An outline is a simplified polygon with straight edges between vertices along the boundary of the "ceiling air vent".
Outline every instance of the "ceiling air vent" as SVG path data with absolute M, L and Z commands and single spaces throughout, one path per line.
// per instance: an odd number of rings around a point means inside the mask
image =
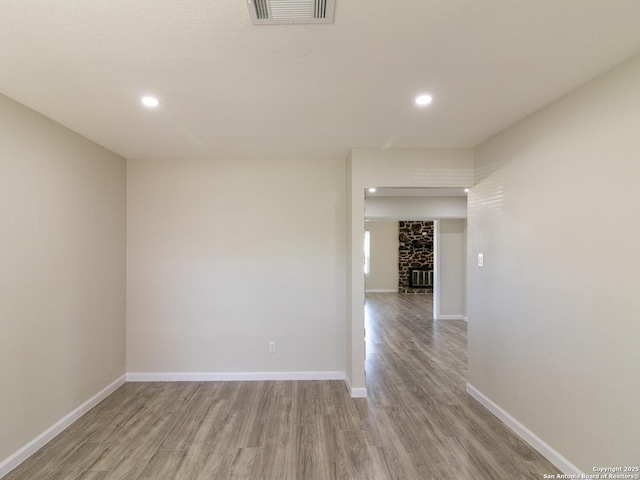
M 252 23 L 257 25 L 268 24 L 286 24 L 309 23 L 332 23 L 335 0 L 247 0 L 248 8 Z

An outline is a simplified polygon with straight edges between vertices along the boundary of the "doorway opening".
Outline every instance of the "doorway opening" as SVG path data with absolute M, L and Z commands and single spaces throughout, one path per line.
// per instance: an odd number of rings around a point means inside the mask
M 424 188 L 396 187 L 392 188 L 377 188 L 375 195 L 364 191 L 364 237 L 368 239 L 365 256 L 364 289 L 364 337 L 365 374 L 375 374 L 381 370 L 381 361 L 370 362 L 368 357 L 376 355 L 382 340 L 380 334 L 389 335 L 389 324 L 373 323 L 373 317 L 388 306 L 387 313 L 392 316 L 398 313 L 398 308 L 409 314 L 414 320 L 421 318 L 433 322 L 440 319 L 463 319 L 466 290 L 466 193 L 464 188 Z M 448 263 L 453 249 L 457 255 L 452 265 L 448 265 L 443 278 L 441 264 L 443 234 Z M 440 309 L 441 295 L 444 292 L 446 308 L 451 308 L 451 297 L 455 297 L 456 313 L 445 312 L 442 318 Z M 458 285 L 456 291 L 442 291 L 441 282 Z

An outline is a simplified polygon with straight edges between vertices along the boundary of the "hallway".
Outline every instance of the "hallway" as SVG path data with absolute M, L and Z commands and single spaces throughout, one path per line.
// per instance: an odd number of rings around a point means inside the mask
M 393 455 L 406 471 L 407 477 L 442 479 L 539 479 L 545 474 L 558 474 L 558 470 L 512 432 L 466 393 L 467 371 L 467 323 L 461 320 L 433 321 L 432 295 L 409 295 L 393 293 L 369 293 L 366 298 L 365 315 L 367 351 L 366 371 L 369 401 L 368 422 L 371 430 L 384 429 L 389 445 L 395 450 Z

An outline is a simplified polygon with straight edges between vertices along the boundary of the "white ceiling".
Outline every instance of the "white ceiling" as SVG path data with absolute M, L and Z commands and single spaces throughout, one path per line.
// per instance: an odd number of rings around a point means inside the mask
M 337 0 L 333 25 L 253 26 L 244 0 L 23 0 L 2 2 L 0 21 L 0 91 L 118 153 L 129 158 L 273 158 L 345 158 L 350 147 L 468 147 L 474 145 L 640 51 L 640 0 Z M 159 96 L 163 104 L 153 112 L 139 106 L 139 97 L 147 92 Z M 422 91 L 434 95 L 434 103 L 424 110 L 414 107 L 413 97 Z

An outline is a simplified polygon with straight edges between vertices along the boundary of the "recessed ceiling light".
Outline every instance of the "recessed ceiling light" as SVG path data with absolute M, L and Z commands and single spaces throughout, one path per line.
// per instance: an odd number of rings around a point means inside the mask
M 159 101 L 156 97 L 150 96 L 146 96 L 142 97 L 141 102 L 144 106 L 152 108 L 158 106 L 160 102 Z
M 373 193 L 376 192 L 376 188 L 374 187 L 370 187 L 368 190 L 369 193 Z
M 433 99 L 431 95 L 425 94 L 423 94 L 416 97 L 415 102 L 418 106 L 425 106 L 431 103 Z
M 470 192 L 469 191 L 469 188 L 465 188 L 464 191 L 466 193 Z

